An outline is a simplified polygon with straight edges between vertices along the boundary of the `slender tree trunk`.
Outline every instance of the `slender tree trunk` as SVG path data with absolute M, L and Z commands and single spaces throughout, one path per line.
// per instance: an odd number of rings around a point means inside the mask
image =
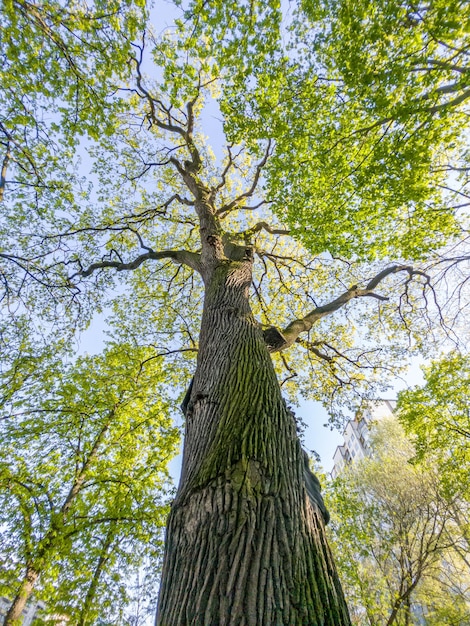
M 83 604 L 77 626 L 86 626 L 93 622 L 93 618 L 90 618 L 90 612 L 92 608 L 99 582 L 110 556 L 112 544 L 116 533 L 116 523 L 112 522 L 109 528 L 101 549 L 99 558 L 93 574 L 93 577 L 88 588 Z
M 19 622 L 19 620 L 27 602 L 32 594 L 35 583 L 39 576 L 39 572 L 32 567 L 28 567 L 19 588 L 15 598 L 6 615 L 3 622 L 3 626 L 16 626 Z
M 11 606 L 6 615 L 2 626 L 17 626 L 15 620 L 19 619 L 26 603 L 31 596 L 36 582 L 47 563 L 50 551 L 54 546 L 62 531 L 56 520 L 52 520 L 49 529 L 37 544 L 35 554 L 31 561 L 33 565 L 28 566 L 26 572 Z M 115 412 L 113 408 L 109 413 L 105 422 L 97 436 L 87 457 L 76 477 L 60 509 L 63 524 L 65 523 L 71 507 L 83 487 L 88 470 L 97 456 L 99 447 L 109 428 L 110 421 L 113 419 Z
M 248 302 L 248 290 L 251 280 L 251 259 L 222 263 L 207 277 L 197 368 L 186 413 L 186 433 L 181 483 L 168 521 L 166 551 L 156 623 L 160 626 L 265 626 L 286 625 L 345 626 L 351 623 L 325 536 L 324 524 L 320 511 L 307 496 L 304 480 L 304 461 L 293 418 L 281 396 L 280 388 L 261 331 L 253 319 Z
M 410 598 L 411 594 L 417 585 L 421 578 L 421 575 L 418 575 L 400 596 L 396 600 L 392 608 L 391 612 L 387 621 L 386 626 L 391 626 L 397 621 L 399 612 L 403 605 L 408 608 L 409 613 L 410 602 Z

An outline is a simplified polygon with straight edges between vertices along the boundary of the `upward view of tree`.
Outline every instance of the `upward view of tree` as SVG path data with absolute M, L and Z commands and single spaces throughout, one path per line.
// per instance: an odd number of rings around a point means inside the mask
M 138 2 L 62 3 L 56 0 L 35 4 L 13 0 L 2 4 L 2 48 L 6 77 L 2 87 L 1 144 L 3 148 L 0 271 L 6 327 L 20 315 L 43 334 L 60 332 L 69 339 L 106 307 L 114 341 L 145 347 L 166 360 L 161 379 L 184 395 L 185 439 L 181 481 L 168 521 L 157 624 L 308 624 L 347 625 L 351 621 L 325 538 L 322 506 L 307 494 L 304 460 L 293 415 L 281 394 L 322 400 L 338 420 L 341 403 L 372 394 L 403 367 L 409 353 L 430 350 L 434 339 L 456 341 L 467 284 L 460 275 L 469 257 L 465 250 L 468 223 L 465 212 L 466 182 L 467 66 L 468 33 L 461 27 L 470 9 L 466 3 L 433 2 L 419 10 L 406 2 L 354 3 L 345 2 L 302 3 L 283 12 L 279 2 L 174 2 L 170 15 L 158 4 L 149 11 Z

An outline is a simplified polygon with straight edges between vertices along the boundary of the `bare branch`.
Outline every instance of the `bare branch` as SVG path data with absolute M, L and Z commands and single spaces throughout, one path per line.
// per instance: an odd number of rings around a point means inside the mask
M 217 185 L 211 189 L 211 198 L 214 199 L 218 191 L 220 191 L 226 184 L 226 179 L 227 175 L 231 168 L 235 166 L 234 163 L 234 159 L 231 150 L 233 146 L 231 144 L 227 146 L 227 152 L 228 154 L 227 163 L 221 175 L 221 182 Z
M 298 338 L 295 341 L 311 352 L 321 359 L 330 362 L 333 360 L 333 357 L 323 352 L 317 348 L 317 345 L 320 345 L 324 342 L 314 342 L 308 341 Z
M 240 195 L 229 203 L 223 206 L 218 210 L 217 215 L 223 215 L 235 209 L 246 199 L 252 197 L 256 190 L 261 176 L 262 171 L 270 155 L 272 141 L 268 139 L 268 142 L 265 153 L 261 161 L 257 164 L 253 181 L 251 187 L 247 191 Z
M 352 300 L 362 297 L 371 297 L 383 301 L 388 300 L 388 297 L 378 294 L 373 291 L 387 276 L 401 272 L 405 272 L 409 275 L 405 285 L 407 286 L 410 281 L 416 274 L 425 278 L 425 284 L 429 284 L 429 277 L 422 271 L 413 269 L 411 266 L 394 265 L 385 269 L 379 273 L 367 284 L 366 288 L 361 289 L 355 284 L 337 298 L 326 304 L 317 307 L 303 318 L 294 320 L 282 331 L 274 327 L 272 327 L 264 331 L 264 337 L 270 351 L 274 352 L 287 349 L 295 342 L 301 333 L 309 331 L 316 322 L 322 318 L 335 312 Z
M 239 239 L 242 238 L 246 241 L 249 241 L 254 234 L 258 233 L 262 230 L 274 235 L 290 235 L 290 230 L 282 228 L 277 228 L 273 227 L 266 222 L 261 221 L 245 231 L 243 231 L 234 234 L 234 237 Z
M 135 57 L 131 57 L 131 60 L 135 62 L 137 76 L 136 80 L 138 89 L 147 102 L 149 106 L 150 110 L 148 117 L 150 122 L 155 124 L 159 128 L 179 135 L 186 139 L 186 130 L 181 126 L 174 123 L 174 119 L 171 115 L 169 108 L 165 107 L 163 103 L 158 99 L 151 95 L 149 91 L 143 86 L 143 78 L 141 70 L 143 59 L 143 55 L 145 47 L 145 33 L 144 31 L 142 46 L 140 46 L 133 44 L 139 51 L 139 58 Z M 167 118 L 167 122 L 163 122 L 158 116 L 155 106 L 156 104 L 162 112 L 166 113 Z
M 140 370 L 142 370 L 145 364 L 155 359 L 179 353 L 191 352 L 195 353 L 199 352 L 197 347 L 191 347 L 189 348 L 182 348 L 171 350 L 165 350 L 145 359 L 140 365 Z
M 149 106 L 149 112 L 147 116 L 150 124 L 154 124 L 161 129 L 179 135 L 183 138 L 190 155 L 191 161 L 184 161 L 184 168 L 179 160 L 174 157 L 169 158 L 165 163 L 170 163 L 174 165 L 190 189 L 192 189 L 192 185 L 188 183 L 193 174 L 199 171 L 202 165 L 202 160 L 198 149 L 193 139 L 193 134 L 195 118 L 194 113 L 194 107 L 199 97 L 202 85 L 199 79 L 196 95 L 191 101 L 186 104 L 186 113 L 182 112 L 186 122 L 184 123 L 176 119 L 171 112 L 172 107 L 166 107 L 161 100 L 155 98 L 143 84 L 143 78 L 141 70 L 145 45 L 145 32 L 143 36 L 142 46 L 132 45 L 139 50 L 139 58 L 135 57 L 131 57 L 136 66 L 137 78 L 136 77 L 137 86 L 141 96 L 146 100 Z M 157 107 L 160 113 L 167 118 L 164 122 L 158 114 Z
M 284 378 L 280 383 L 280 387 L 282 388 L 284 384 L 296 377 L 298 376 L 298 374 L 289 364 L 286 359 L 284 354 L 281 353 L 281 359 L 285 368 L 289 373 L 289 375 Z
M 72 281 L 75 276 L 87 277 L 97 270 L 108 268 L 113 268 L 119 271 L 133 270 L 137 268 L 144 262 L 148 260 L 157 260 L 166 258 L 170 258 L 174 261 L 188 266 L 195 270 L 200 271 L 200 259 L 199 254 L 183 250 L 169 250 L 157 251 L 149 250 L 149 251 L 135 258 L 134 260 L 127 263 L 120 261 L 105 260 L 91 264 L 87 269 L 78 271 L 68 278 Z
M 468 74 L 468 68 L 448 62 L 443 60 L 437 59 L 427 59 L 425 63 L 432 66 L 436 69 L 437 68 L 441 68 L 446 70 L 455 71 L 464 74 Z M 426 66 L 420 67 L 414 67 L 413 71 L 423 71 L 428 72 L 431 68 Z M 413 65 L 417 65 L 418 62 L 414 62 Z

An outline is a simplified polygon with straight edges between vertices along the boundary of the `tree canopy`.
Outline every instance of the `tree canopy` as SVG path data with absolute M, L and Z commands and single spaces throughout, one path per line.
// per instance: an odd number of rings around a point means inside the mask
M 365 381 L 360 366 L 377 378 L 377 366 L 395 355 L 397 369 L 409 342 L 410 312 L 418 312 L 415 329 L 418 342 L 423 335 L 423 306 L 417 302 L 420 291 L 429 286 L 428 273 L 412 270 L 403 257 L 422 257 L 435 250 L 464 228 L 451 205 L 434 209 L 430 197 L 438 188 L 429 159 L 410 159 L 414 140 L 425 143 L 427 152 L 439 155 L 445 144 L 436 115 L 430 115 L 429 126 L 404 138 L 396 149 L 386 144 L 386 160 L 372 151 L 365 161 L 360 157 L 362 140 L 381 151 L 386 142 L 377 140 L 379 126 L 363 134 L 355 129 L 371 124 L 365 104 L 357 104 L 361 115 L 347 104 L 358 99 L 343 94 L 348 81 L 337 79 L 341 56 L 328 49 L 307 6 L 291 18 L 292 37 L 283 22 L 280 7 L 274 4 L 215 3 L 200 6 L 196 3 L 186 6 L 173 28 L 131 44 L 139 22 L 133 5 L 122 5 L 109 21 L 86 12 L 76 30 L 65 29 L 68 37 L 98 38 L 89 53 L 83 44 L 74 65 L 56 50 L 60 27 L 52 40 L 42 28 L 33 34 L 42 51 L 64 65 L 60 74 L 56 65 L 25 63 L 32 77 L 27 87 L 13 83 L 4 93 L 9 109 L 17 110 L 15 97 L 31 98 L 29 121 L 5 118 L 5 159 L 13 144 L 19 155 L 7 158 L 4 186 L 12 192 L 5 198 L 3 268 L 4 297 L 10 309 L 24 305 L 57 322 L 69 313 L 77 319 L 78 307 L 84 324 L 104 303 L 102 292 L 117 281 L 109 269 L 139 270 L 123 283 L 136 294 L 127 301 L 119 294 L 115 307 L 136 312 L 138 331 L 170 333 L 184 346 L 194 348 L 198 322 L 195 314 L 180 320 L 180 309 L 197 307 L 199 286 L 189 262 L 176 273 L 169 261 L 178 249 L 198 250 L 191 195 L 181 174 L 184 161 L 191 157 L 200 177 L 218 203 L 219 218 L 230 241 L 255 243 L 259 267 L 255 280 L 260 323 L 286 330 L 293 318 L 301 319 L 308 347 L 289 365 L 283 356 L 284 377 L 306 378 L 306 393 L 320 400 Z M 213 155 L 202 135 L 215 101 L 219 103 L 228 144 Z M 43 94 L 48 81 L 70 74 L 86 54 L 85 80 L 78 82 L 83 96 L 73 98 L 58 86 Z M 377 323 L 366 329 L 365 319 L 372 319 L 382 298 L 396 291 L 398 281 L 402 299 L 380 309 L 380 318 L 388 328 L 364 345 L 363 334 L 376 334 Z M 25 20 L 25 28 L 6 28 L 10 50 L 27 48 L 15 39 L 37 18 L 25 8 L 10 20 Z M 144 308 L 148 297 L 137 295 L 151 288 L 164 306 L 166 318 L 155 320 L 155 309 Z M 347 309 L 354 328 L 363 328 L 358 336 L 345 316 L 329 316 L 362 295 L 368 297 L 368 306 Z M 43 153 L 41 157 L 29 148 L 29 129 L 33 122 L 45 130 L 35 144 Z M 391 254 L 397 254 L 395 266 L 360 264 L 357 260 L 383 257 L 387 264 Z M 446 125 L 446 133 L 460 133 L 461 108 Z M 35 168 L 24 166 L 21 145 L 29 153 Z M 406 182 L 401 163 L 405 161 L 416 183 Z M 78 107 L 77 122 L 69 129 L 72 107 Z M 77 144 L 82 144 L 82 166 L 77 170 Z M 56 22 L 73 18 L 56 8 Z M 6 136 L 14 131 L 23 137 L 14 144 Z M 358 93 L 365 81 L 359 75 L 353 82 Z M 50 168 L 60 183 L 45 182 Z M 318 385 L 303 374 L 313 367 Z M 357 152 L 361 165 L 337 161 L 352 159 Z M 420 197 L 413 195 L 418 179 L 423 185 Z M 312 62 L 322 65 L 325 79 L 318 73 Z M 98 81 L 102 96 L 91 97 Z M 13 57 L 7 75 L 16 76 Z M 62 46 L 75 50 L 64 34 Z M 157 68 L 148 76 L 150 56 Z M 88 108 L 82 101 L 88 97 L 94 104 Z M 393 333 L 393 346 L 383 339 Z M 107 8 L 95 5 L 100 17 Z M 415 114 L 410 104 L 407 121 Z M 337 59 L 334 68 L 326 57 Z M 114 30 L 113 18 L 122 24 Z
M 306 317 L 311 297 L 325 305 L 351 285 L 386 288 L 395 271 L 374 282 L 385 263 L 396 262 L 401 283 L 410 285 L 407 262 L 422 259 L 421 286 L 428 286 L 429 263 L 441 261 L 442 246 L 466 240 L 465 204 L 466 35 L 456 5 L 433 3 L 432 8 L 414 11 L 406 2 L 377 2 L 372 12 L 358 2 L 303 3 L 286 16 L 277 3 L 176 3 L 173 28 L 140 33 L 146 13 L 137 3 L 79 5 L 7 5 L 4 14 L 5 71 L 3 132 L 5 209 L 2 281 L 13 306 L 28 293 L 40 299 L 42 314 L 61 315 L 77 302 L 84 320 L 102 306 L 101 290 L 116 280 L 105 268 L 145 270 L 148 260 L 165 265 L 166 249 L 197 249 L 190 193 L 182 176 L 183 164 L 189 158 L 219 207 L 219 217 L 231 241 L 258 241 L 257 252 L 263 263 L 258 290 L 263 323 L 281 328 L 294 316 Z M 204 138 L 206 126 L 216 139 L 215 156 Z M 396 319 L 399 326 L 405 310 L 416 306 L 416 297 L 408 299 Z M 222 126 L 209 119 L 219 108 Z M 281 319 L 271 319 L 273 301 Z M 21 62 L 27 71 L 18 75 L 15 64 Z M 462 260 L 469 256 L 460 251 L 452 256 Z M 360 262 L 381 259 L 378 266 Z M 157 9 L 151 14 L 159 30 Z
M 307 0 L 302 6 L 312 22 L 307 37 L 312 45 L 309 59 L 318 69 L 315 78 L 320 84 L 324 79 L 332 100 L 323 135 L 318 128 L 314 136 L 319 138 L 319 147 L 312 153 L 324 155 L 330 172 L 336 172 L 333 183 L 343 199 L 344 212 L 354 213 L 349 231 L 362 219 L 367 219 L 369 233 L 392 227 L 380 237 L 381 244 L 371 237 L 365 249 L 357 245 L 360 255 L 372 245 L 381 245 L 381 253 L 402 251 L 406 257 L 429 255 L 429 248 L 440 247 L 446 234 L 459 233 L 459 218 L 468 205 L 468 159 L 465 136 L 467 126 L 468 76 L 468 6 L 462 2 L 433 2 L 420 6 L 405 1 L 355 2 L 348 0 L 313 2 Z M 450 184 L 449 171 L 456 174 Z

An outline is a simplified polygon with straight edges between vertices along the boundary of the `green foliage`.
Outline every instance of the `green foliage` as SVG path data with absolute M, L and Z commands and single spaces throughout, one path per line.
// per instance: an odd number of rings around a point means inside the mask
M 20 0 L 3 0 L 1 10 L 3 72 L 2 77 L 2 133 L 17 150 L 16 157 L 27 170 L 35 165 L 29 158 L 37 147 L 39 157 L 48 144 L 47 128 L 54 130 L 70 145 L 74 144 L 78 136 L 88 132 L 97 138 L 102 131 L 108 134 L 114 130 L 107 109 L 112 100 L 115 87 L 129 76 L 129 58 L 132 40 L 143 26 L 146 15 L 144 0 L 96 0 L 90 4 L 80 1 L 65 4 L 54 0 L 33 4 Z
M 45 240 L 45 236 L 54 235 L 63 224 L 60 219 L 65 215 L 78 214 L 89 199 L 90 182 L 84 180 L 78 152 L 89 140 L 111 135 L 115 128 L 116 116 L 122 109 L 119 88 L 128 86 L 132 40 L 144 26 L 146 15 L 145 0 L 107 0 L 64 2 L 54 1 L 31 3 L 21 0 L 3 0 L 0 4 L 0 52 L 2 60 L 2 83 L 0 91 L 0 158 L 1 164 L 0 201 L 4 200 L 0 230 L 0 255 L 7 252 L 14 261 L 9 262 L 0 257 L 2 284 L 9 283 L 9 295 L 21 289 L 21 275 L 24 271 L 33 279 L 30 295 L 36 306 L 52 321 L 68 315 L 67 301 L 77 290 L 67 283 L 61 248 L 57 241 Z M 47 285 L 55 287 L 43 299 Z M 18 300 L 13 298 L 12 307 L 18 307 Z M 87 304 L 83 301 L 83 314 Z
M 108 347 L 102 355 L 79 357 L 73 365 L 53 359 L 37 362 L 34 377 L 26 391 L 21 388 L 13 394 L 3 411 L 0 435 L 0 486 L 2 537 L 0 552 L 3 564 L 2 593 L 11 598 L 27 564 L 41 573 L 40 585 L 34 595 L 46 599 L 48 612 L 70 615 L 74 622 L 84 609 L 109 615 L 128 604 L 127 581 L 137 574 L 142 564 L 151 559 L 154 570 L 153 585 L 162 551 L 162 531 L 167 511 L 166 497 L 169 482 L 167 463 L 176 452 L 179 436 L 169 417 L 169 406 L 162 393 L 160 361 L 148 351 L 122 344 Z M 101 557 L 105 562 L 88 608 L 84 603 Z M 29 368 L 19 361 L 16 368 L 29 373 Z
M 468 499 L 469 495 L 465 486 L 470 482 L 470 418 L 468 402 L 470 383 L 470 357 L 456 352 L 451 352 L 424 369 L 425 384 L 400 393 L 398 401 L 399 418 L 408 432 L 416 437 L 417 459 L 433 458 L 438 462 L 443 478 L 451 492 L 459 494 Z
M 306 1 L 286 25 L 283 40 L 271 41 L 271 53 L 238 89 L 228 84 L 221 101 L 229 137 L 247 141 L 270 137 L 275 140 L 274 156 L 268 164 L 267 189 L 275 213 L 289 224 L 295 234 L 315 254 L 322 252 L 364 259 L 390 257 L 420 258 L 443 244 L 443 238 L 459 235 L 465 192 L 468 170 L 460 169 L 460 182 L 449 190 L 447 174 L 455 168 L 467 165 L 465 148 L 468 119 L 465 107 L 470 95 L 466 51 L 469 42 L 467 2 L 432 2 L 429 7 L 417 8 L 411 3 L 386 0 L 379 2 L 342 0 Z
M 470 615 L 467 592 L 470 579 L 464 553 L 460 554 L 462 530 L 455 522 L 455 511 L 465 512 L 465 504 L 461 501 L 444 497 L 437 467 L 431 464 L 413 464 L 409 461 L 415 456 L 415 448 L 395 418 L 377 422 L 371 442 L 372 457 L 361 460 L 352 465 L 330 484 L 326 495 L 327 505 L 332 512 L 331 535 L 335 555 L 352 615 L 353 623 L 364 625 L 419 624 L 423 616 L 426 624 L 445 624 L 466 623 Z
M 180 106 L 197 95 L 198 84 L 219 80 L 218 92 L 221 87 L 236 90 L 243 89 L 246 81 L 256 81 L 277 56 L 281 30 L 282 11 L 279 0 L 267 2 L 245 0 L 226 2 L 218 0 L 209 3 L 198 0 L 191 0 L 186 5 L 180 1 L 174 2 L 182 11 L 181 17 L 175 20 L 175 32 L 167 33 L 158 41 L 153 49 L 153 59 L 164 68 L 161 88 L 175 106 Z M 243 133 L 242 141 L 249 140 L 249 133 Z M 266 84 L 266 93 L 270 86 Z
M 317 251 L 321 245 L 333 254 L 353 253 L 361 258 L 400 255 L 414 259 L 442 245 L 443 238 L 459 231 L 461 195 L 447 193 L 446 173 L 464 157 L 462 141 L 468 121 L 465 111 L 470 75 L 466 66 L 466 49 L 469 43 L 468 22 L 470 15 L 467 3 L 438 1 L 421 8 L 405 1 L 379 1 L 327 0 L 320 2 L 305 0 L 296 23 L 296 44 L 302 51 L 295 77 L 296 99 L 282 119 L 283 127 L 289 129 L 281 138 L 274 176 L 282 175 L 275 181 L 276 205 L 282 210 L 281 194 L 287 192 L 290 221 L 307 245 Z M 282 174 L 282 163 L 293 164 L 297 176 Z

